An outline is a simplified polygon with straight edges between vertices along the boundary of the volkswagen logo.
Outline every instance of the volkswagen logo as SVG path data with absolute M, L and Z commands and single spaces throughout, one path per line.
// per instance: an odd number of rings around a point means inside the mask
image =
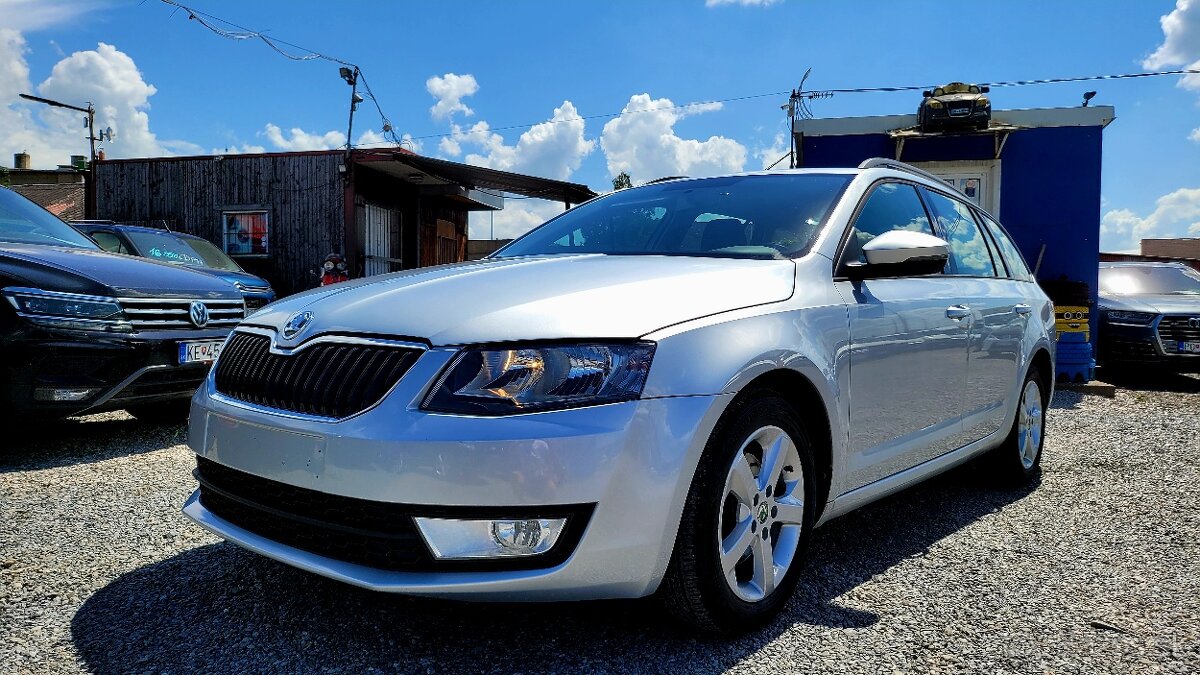
M 312 321 L 315 315 L 310 311 L 305 311 L 294 314 L 290 317 L 285 324 L 282 331 L 282 336 L 286 339 L 290 339 L 301 333 Z
M 1200 329 L 1200 317 L 1193 317 L 1188 319 L 1188 327 L 1195 329 Z
M 189 307 L 189 317 L 193 325 L 198 328 L 202 328 L 206 326 L 210 319 L 208 307 L 203 303 L 198 301 L 192 301 Z

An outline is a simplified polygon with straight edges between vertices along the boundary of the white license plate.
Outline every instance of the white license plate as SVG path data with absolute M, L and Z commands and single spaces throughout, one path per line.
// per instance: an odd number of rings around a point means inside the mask
M 1178 344 L 1178 351 L 1182 353 L 1193 353 L 1200 354 L 1200 342 L 1188 342 L 1180 341 Z
M 211 362 L 216 360 L 221 350 L 224 340 L 201 341 L 181 342 L 178 345 L 178 362 L 181 364 L 201 362 Z

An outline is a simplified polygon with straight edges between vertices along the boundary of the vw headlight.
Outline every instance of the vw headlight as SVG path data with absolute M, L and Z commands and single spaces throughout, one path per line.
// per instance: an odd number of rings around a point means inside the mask
M 985 108 L 990 107 L 990 100 L 984 96 L 980 96 L 976 101 L 976 107 L 981 108 Z
M 36 324 L 48 327 L 81 330 L 103 330 L 125 332 L 132 330 L 132 325 L 123 317 L 121 305 L 115 298 L 49 291 L 31 288 L 10 287 L 3 289 L 3 295 L 16 310 L 19 315 Z
M 644 385 L 655 348 L 654 343 L 641 342 L 621 344 L 578 344 L 465 349 L 454 359 L 421 407 L 428 411 L 482 415 L 502 415 L 616 402 L 637 399 Z
M 1147 325 L 1153 321 L 1156 315 L 1152 313 L 1128 311 L 1109 311 L 1106 316 L 1108 322 L 1116 324 L 1137 325 Z
M 929 108 L 934 109 L 938 109 L 942 108 L 944 104 L 940 101 L 936 99 L 930 99 L 927 104 Z

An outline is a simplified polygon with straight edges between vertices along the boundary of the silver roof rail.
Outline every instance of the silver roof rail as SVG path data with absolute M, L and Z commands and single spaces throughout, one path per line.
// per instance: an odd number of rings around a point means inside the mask
M 935 181 L 941 186 L 945 186 L 958 191 L 955 187 L 947 183 L 941 178 L 930 173 L 908 164 L 897 160 L 880 157 L 866 159 L 857 167 L 860 169 L 883 168 L 888 168 L 913 174 Z

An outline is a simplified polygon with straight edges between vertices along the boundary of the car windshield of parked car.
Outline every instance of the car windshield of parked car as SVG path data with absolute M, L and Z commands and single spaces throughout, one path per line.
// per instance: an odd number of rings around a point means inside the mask
M 1099 272 L 1100 291 L 1107 294 L 1122 295 L 1160 295 L 1165 294 L 1200 295 L 1200 275 L 1192 270 L 1179 267 L 1155 266 L 1132 266 L 1102 267 Z
M 933 94 L 936 96 L 951 94 L 965 94 L 963 93 L 978 94 L 982 91 L 975 85 L 968 85 L 960 83 L 953 83 L 937 89 Z
M 494 257 L 589 253 L 621 255 L 669 255 L 771 259 L 791 257 L 806 251 L 852 175 L 792 173 L 725 177 L 667 182 L 622 190 L 570 210 L 499 250 Z
M 91 249 L 99 249 L 95 243 L 63 221 L 19 194 L 8 189 L 0 189 L 0 242 L 49 245 Z
M 204 260 L 204 265 L 211 268 L 234 272 L 245 272 L 240 265 L 209 241 L 201 239 L 188 238 L 183 240 L 190 247 Z
M 242 271 L 232 260 L 227 261 L 232 267 L 221 264 L 209 264 L 209 257 L 198 249 L 201 241 L 182 238 L 168 231 L 127 230 L 127 235 L 142 256 L 159 261 L 191 266 L 210 267 L 232 271 Z

